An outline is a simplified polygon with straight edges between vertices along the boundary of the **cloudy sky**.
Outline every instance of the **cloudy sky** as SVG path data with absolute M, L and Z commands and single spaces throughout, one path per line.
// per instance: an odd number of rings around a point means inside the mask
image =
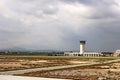
M 0 49 L 16 48 L 21 48 L 31 50 L 79 50 L 79 40 L 85 40 L 87 41 L 87 45 L 86 47 L 88 51 L 113 51 L 117 49 L 120 49 L 120 0 L 0 0 Z

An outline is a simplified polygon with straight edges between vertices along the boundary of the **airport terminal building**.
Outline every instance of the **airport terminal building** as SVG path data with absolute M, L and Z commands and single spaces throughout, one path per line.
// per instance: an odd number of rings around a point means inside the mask
M 85 51 L 85 47 L 86 41 L 80 41 L 80 52 L 71 52 L 73 51 L 69 52 L 64 52 L 64 55 L 67 56 L 80 56 L 93 57 L 98 57 L 103 55 L 99 52 L 87 52 Z

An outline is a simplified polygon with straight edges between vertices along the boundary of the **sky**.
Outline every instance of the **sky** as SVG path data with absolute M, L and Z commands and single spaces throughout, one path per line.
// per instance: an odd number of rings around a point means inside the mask
M 32 50 L 52 50 L 73 51 L 79 51 L 79 41 L 82 40 L 86 40 L 86 50 L 89 51 L 114 51 L 118 49 L 120 49 L 120 0 L 0 0 L 0 49 L 10 49 L 15 48 L 19 49 L 19 48 L 23 49 Z

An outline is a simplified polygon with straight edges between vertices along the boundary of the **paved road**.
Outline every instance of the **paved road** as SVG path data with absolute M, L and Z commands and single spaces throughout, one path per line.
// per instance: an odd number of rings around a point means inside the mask
M 99 62 L 86 64 L 80 64 L 74 65 L 60 66 L 49 67 L 39 68 L 30 69 L 20 70 L 10 71 L 0 72 L 0 75 L 8 75 L 21 74 L 32 72 L 40 71 L 45 70 L 51 70 L 62 69 L 75 67 L 84 66 L 88 66 L 98 64 L 104 64 L 109 63 L 116 62 L 120 61 L 120 59 L 115 59 L 117 60 L 113 60 L 104 62 Z
M 42 78 L 38 77 L 40 78 L 36 77 L 29 77 L 21 76 L 17 76 L 5 75 L 0 75 L 0 80 L 71 80 L 69 79 L 62 79 L 50 78 Z

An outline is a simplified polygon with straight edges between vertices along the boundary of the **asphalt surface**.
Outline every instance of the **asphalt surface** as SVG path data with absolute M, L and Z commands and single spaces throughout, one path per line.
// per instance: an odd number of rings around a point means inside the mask
M 68 79 L 57 79 L 57 78 L 40 78 L 40 77 L 38 78 L 39 77 L 11 76 L 11 75 L 0 75 L 0 80 L 68 80 Z M 70 79 L 69 79 L 70 80 Z

